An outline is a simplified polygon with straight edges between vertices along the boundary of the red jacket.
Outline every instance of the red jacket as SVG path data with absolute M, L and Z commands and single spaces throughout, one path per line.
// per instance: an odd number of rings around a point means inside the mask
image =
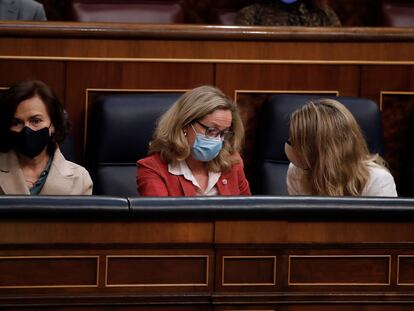
M 196 189 L 192 182 L 187 180 L 182 176 L 174 175 L 168 172 L 168 164 L 162 161 L 159 154 L 154 154 L 138 161 L 137 162 L 137 173 L 136 177 L 138 193 L 142 196 L 196 196 Z M 222 173 L 216 185 L 219 195 L 249 195 L 251 194 L 248 182 L 244 174 L 242 161 L 240 159 L 240 163 L 234 164 L 229 171 Z

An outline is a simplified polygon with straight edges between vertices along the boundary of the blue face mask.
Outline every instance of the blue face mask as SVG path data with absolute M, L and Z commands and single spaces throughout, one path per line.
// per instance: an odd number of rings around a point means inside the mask
M 204 162 L 207 162 L 212 160 L 218 155 L 222 148 L 223 142 L 220 137 L 214 138 L 209 138 L 202 134 L 196 133 L 196 137 L 191 151 L 192 156 L 197 160 Z
M 279 0 L 282 2 L 286 4 L 291 4 L 297 2 L 297 0 Z

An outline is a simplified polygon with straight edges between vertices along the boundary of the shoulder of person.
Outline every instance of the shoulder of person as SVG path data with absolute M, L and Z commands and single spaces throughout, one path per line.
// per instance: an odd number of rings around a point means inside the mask
M 24 5 L 35 7 L 40 7 L 44 5 L 40 2 L 41 1 L 36 0 L 20 0 L 20 3 Z
M 378 164 L 374 162 L 371 161 L 367 163 L 370 173 L 370 177 L 373 178 L 384 178 L 388 177 L 393 178 L 393 177 L 389 170 L 381 165 Z
M 87 170 L 82 166 L 73 162 L 66 160 L 58 147 L 55 151 L 52 163 L 52 167 L 53 166 L 59 171 L 62 176 L 71 176 L 76 175 L 89 176 L 89 174 Z
M 137 165 L 138 167 L 141 166 L 156 169 L 163 167 L 164 168 L 168 166 L 168 164 L 162 160 L 160 154 L 158 153 L 154 153 L 150 155 L 137 161 Z
M 84 167 L 80 165 L 70 161 L 66 160 L 65 160 L 67 165 L 69 166 L 71 170 L 73 170 L 75 174 L 88 175 L 90 175 L 89 174 L 88 170 Z
M 43 6 L 40 2 L 33 0 L 19 0 L 19 5 L 22 7 L 35 9 L 33 8 L 43 8 Z
M 369 172 L 370 176 L 367 184 L 364 191 L 363 190 L 363 195 L 374 196 L 397 196 L 396 185 L 393 177 L 391 173 L 384 167 L 373 162 L 368 163 Z

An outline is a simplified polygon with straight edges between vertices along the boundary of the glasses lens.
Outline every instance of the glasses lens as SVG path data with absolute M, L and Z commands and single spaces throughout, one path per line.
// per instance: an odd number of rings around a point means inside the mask
M 220 131 L 218 129 L 214 128 L 206 128 L 206 136 L 209 137 L 214 137 L 214 138 L 218 136 L 220 133 Z
M 229 130 L 227 130 L 222 132 L 221 133 L 221 137 L 226 140 L 228 140 L 232 138 L 234 134 L 234 132 Z

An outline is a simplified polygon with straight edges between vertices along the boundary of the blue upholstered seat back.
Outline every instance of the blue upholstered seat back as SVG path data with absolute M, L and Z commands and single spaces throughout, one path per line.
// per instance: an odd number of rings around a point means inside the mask
M 137 196 L 135 175 L 137 160 L 146 156 L 148 151 L 148 144 L 153 134 L 156 124 L 156 120 L 177 100 L 181 93 L 136 93 L 134 94 L 117 94 L 101 96 L 96 99 L 92 105 L 88 120 L 88 130 L 86 151 L 87 159 L 87 166 L 91 173 L 94 183 L 94 194 L 99 194 L 123 196 Z

